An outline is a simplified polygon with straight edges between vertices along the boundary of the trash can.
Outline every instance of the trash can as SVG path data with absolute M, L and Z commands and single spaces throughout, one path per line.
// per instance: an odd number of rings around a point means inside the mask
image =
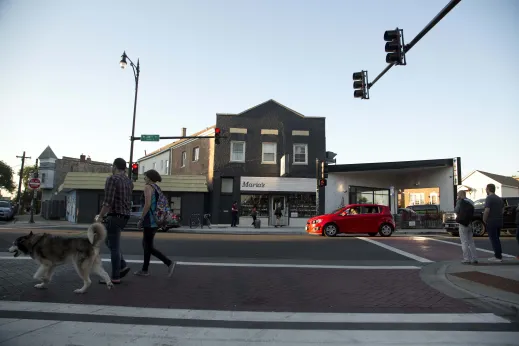
M 256 219 L 254 224 L 254 228 L 261 228 L 261 221 L 260 219 Z

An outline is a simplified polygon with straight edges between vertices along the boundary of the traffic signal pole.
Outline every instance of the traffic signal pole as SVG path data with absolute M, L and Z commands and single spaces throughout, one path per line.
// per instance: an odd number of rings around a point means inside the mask
M 34 218 L 34 214 L 35 202 L 37 195 L 37 189 L 33 189 L 32 192 L 32 196 L 30 212 L 30 218 L 29 223 L 35 223 Z M 38 159 L 36 159 L 36 163 L 35 166 L 36 170 L 34 173 L 33 178 L 37 178 L 39 177 L 38 166 Z
M 433 27 L 437 24 L 457 5 L 462 1 L 460 0 L 451 0 L 427 25 L 422 29 L 410 43 L 404 46 L 404 53 L 406 53 L 412 49 Z M 384 75 L 395 65 L 395 63 L 391 63 L 370 83 L 368 85 L 368 90 Z

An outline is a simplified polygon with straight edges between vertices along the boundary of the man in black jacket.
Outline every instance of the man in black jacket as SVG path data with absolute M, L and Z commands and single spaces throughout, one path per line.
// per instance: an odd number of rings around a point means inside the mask
M 457 201 L 455 209 L 456 219 L 459 225 L 459 234 L 461 242 L 463 255 L 463 259 L 462 263 L 467 264 L 478 264 L 477 256 L 477 252 L 474 241 L 472 227 L 471 225 L 474 212 L 474 205 L 472 201 L 466 197 L 466 191 L 459 191 L 457 194 Z

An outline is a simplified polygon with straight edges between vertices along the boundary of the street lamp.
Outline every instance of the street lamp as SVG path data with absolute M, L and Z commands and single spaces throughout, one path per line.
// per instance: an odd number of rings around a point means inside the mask
M 130 140 L 131 141 L 130 156 L 130 161 L 128 164 L 128 175 L 131 180 L 132 176 L 133 151 L 134 144 L 135 130 L 136 111 L 138 90 L 140 70 L 140 66 L 139 59 L 137 60 L 137 64 L 135 65 L 130 58 L 126 54 L 124 50 L 122 57 L 121 55 L 120 67 L 124 70 L 127 65 L 127 60 L 129 61 L 134 73 L 135 85 L 134 107 L 133 112 L 132 132 Z

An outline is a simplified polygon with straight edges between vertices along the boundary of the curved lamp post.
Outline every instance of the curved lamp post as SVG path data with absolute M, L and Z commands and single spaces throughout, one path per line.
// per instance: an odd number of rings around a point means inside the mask
M 128 177 L 132 180 L 132 169 L 131 169 L 133 161 L 133 152 L 135 133 L 136 108 L 137 104 L 138 86 L 139 82 L 140 68 L 139 58 L 137 61 L 137 64 L 135 65 L 130 58 L 126 55 L 125 50 L 122 56 L 121 55 L 120 68 L 125 69 L 127 65 L 127 60 L 129 61 L 134 73 L 135 83 L 135 89 L 134 104 L 133 115 L 132 132 L 130 140 L 131 141 L 130 156 L 130 161 L 128 164 Z

